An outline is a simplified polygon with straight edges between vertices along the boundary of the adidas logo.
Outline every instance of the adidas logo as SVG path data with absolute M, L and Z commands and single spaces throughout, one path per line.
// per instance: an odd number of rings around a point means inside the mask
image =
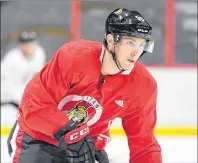
M 124 107 L 124 101 L 122 100 L 115 100 L 115 103 L 121 107 Z

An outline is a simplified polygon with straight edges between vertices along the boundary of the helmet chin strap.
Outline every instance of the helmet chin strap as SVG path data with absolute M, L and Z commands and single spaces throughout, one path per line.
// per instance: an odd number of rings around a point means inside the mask
M 104 44 L 107 51 L 112 55 L 112 59 L 113 59 L 118 69 L 122 71 L 127 71 L 124 69 L 119 65 L 118 64 L 116 57 L 115 50 L 115 43 L 114 46 L 114 52 L 110 51 L 107 46 L 108 45 Z

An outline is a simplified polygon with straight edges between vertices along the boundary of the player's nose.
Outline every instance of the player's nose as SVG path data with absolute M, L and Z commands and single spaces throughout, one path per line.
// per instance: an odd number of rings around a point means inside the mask
M 138 50 L 134 49 L 131 53 L 132 54 L 130 54 L 132 58 L 137 56 L 138 54 Z

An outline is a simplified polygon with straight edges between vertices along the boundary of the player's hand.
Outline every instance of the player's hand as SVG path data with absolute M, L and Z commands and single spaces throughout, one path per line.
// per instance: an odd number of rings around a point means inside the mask
M 96 159 L 98 162 L 99 163 L 110 163 L 109 160 L 108 156 L 105 150 L 99 150 L 101 151 L 97 151 L 96 154 Z
M 89 128 L 86 123 L 88 118 L 88 115 L 86 111 L 83 107 L 79 107 L 73 109 L 69 112 L 67 114 L 70 121 L 67 125 L 59 130 L 54 136 L 59 142 L 59 148 L 65 150 L 67 155 L 67 162 L 70 163 L 95 163 L 95 159 L 96 153 L 95 144 L 91 137 L 87 136 L 89 132 Z
M 61 137 L 59 141 L 59 147 L 60 149 L 64 149 L 67 150 L 68 145 L 76 143 L 82 140 L 88 135 L 89 131 L 89 129 L 87 125 L 86 124 L 82 126 L 74 129 L 70 131 Z M 73 124 L 74 127 L 77 124 Z M 71 126 L 70 128 L 72 128 Z
M 95 163 L 96 159 L 95 160 L 96 154 L 95 144 L 93 140 L 90 136 L 86 136 L 85 138 L 78 142 L 73 144 L 69 144 L 67 147 L 66 151 L 67 159 L 67 163 Z
M 88 119 L 88 115 L 86 110 L 82 107 L 78 107 L 71 110 L 71 111 L 67 113 L 67 115 L 70 121 L 66 126 L 62 128 L 57 132 L 56 132 L 54 136 L 59 142 L 59 148 L 64 149 L 68 148 L 67 147 L 67 145 L 72 144 L 78 142 L 87 136 L 89 132 L 89 128 L 86 123 L 87 119 Z

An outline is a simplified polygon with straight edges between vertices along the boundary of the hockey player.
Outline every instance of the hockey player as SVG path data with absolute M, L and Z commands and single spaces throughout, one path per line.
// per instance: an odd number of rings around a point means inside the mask
M 130 163 L 161 163 L 161 149 L 154 135 L 154 129 L 156 122 L 156 108 L 157 86 L 156 81 L 146 69 L 138 60 L 145 52 L 152 52 L 154 43 L 154 39 L 151 35 L 152 28 L 142 16 L 136 11 L 131 11 L 127 9 L 116 9 L 108 16 L 105 26 L 106 33 L 103 45 L 99 42 L 83 40 L 76 41 L 64 44 L 45 67 L 29 82 L 24 92 L 21 105 L 20 105 L 18 121 L 10 135 L 12 147 L 10 151 L 13 159 L 13 163 L 94 163 L 96 159 L 100 163 L 107 163 L 109 162 L 105 147 L 110 138 L 109 130 L 112 120 L 117 117 L 122 118 L 122 124 L 127 136 L 130 153 Z
M 18 36 L 19 47 L 13 49 L 8 52 L 3 58 L 1 62 L 1 103 L 11 103 L 17 106 L 21 99 L 25 86 L 30 79 L 37 73 L 39 72 L 44 65 L 46 61 L 46 55 L 43 49 L 37 42 L 37 37 L 35 32 L 33 31 L 24 31 Z

